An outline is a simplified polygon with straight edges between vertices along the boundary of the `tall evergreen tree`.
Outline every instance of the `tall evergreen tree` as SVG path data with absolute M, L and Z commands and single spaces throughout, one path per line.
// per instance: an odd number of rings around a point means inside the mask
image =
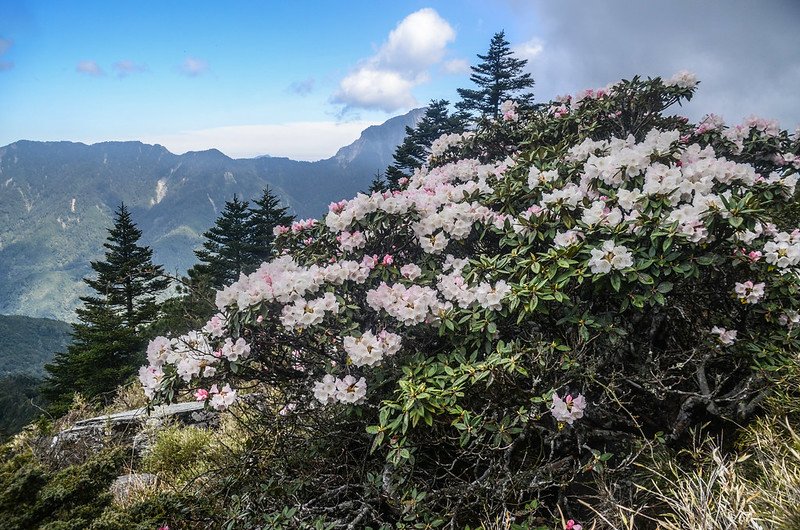
M 247 223 L 249 251 L 245 272 L 251 272 L 259 267 L 262 262 L 270 260 L 274 254 L 273 244 L 274 240 L 274 227 L 281 225 L 290 225 L 295 218 L 288 213 L 288 207 L 281 207 L 279 199 L 273 194 L 269 188 L 265 188 L 260 199 L 253 201 L 254 206 L 250 210 L 250 218 Z
M 441 99 L 431 101 L 426 109 L 425 113 L 414 128 L 407 126 L 404 141 L 395 149 L 393 165 L 386 170 L 386 177 L 389 187 L 396 187 L 400 178 L 410 176 L 414 170 L 420 167 L 425 163 L 430 151 L 430 147 L 434 140 L 445 134 L 460 133 L 464 131 L 467 125 L 468 115 L 461 110 L 450 114 L 449 107 L 449 101 Z
M 163 267 L 152 264 L 152 248 L 137 245 L 142 233 L 133 222 L 127 208 L 122 203 L 116 212 L 114 225 L 109 231 L 109 236 L 103 245 L 106 249 L 105 261 L 91 261 L 91 266 L 97 277 L 83 279 L 98 295 L 87 298 L 83 301 L 107 306 L 122 318 L 123 324 L 132 331 L 137 331 L 154 320 L 157 313 L 156 295 L 168 287 L 169 281 L 164 275 Z
M 238 279 L 241 273 L 247 271 L 252 262 L 250 255 L 250 243 L 248 239 L 248 231 L 250 226 L 251 216 L 248 202 L 239 200 L 235 194 L 233 200 L 225 202 L 225 208 L 212 227 L 202 235 L 206 238 L 201 249 L 194 251 L 200 263 L 196 264 L 192 273 L 199 277 L 204 274 L 209 276 L 211 285 L 215 288 L 219 288 Z
M 500 105 L 504 101 L 512 98 L 523 104 L 529 104 L 533 97 L 532 93 L 517 93 L 530 88 L 535 84 L 529 73 L 522 73 L 528 60 L 515 58 L 503 30 L 493 36 L 487 55 L 477 55 L 482 62 L 475 66 L 470 67 L 473 72 L 470 76 L 471 81 L 477 85 L 478 89 L 460 89 L 456 90 L 463 99 L 455 105 L 462 110 L 476 113 L 482 117 L 498 118 Z
M 91 261 L 91 266 L 96 275 L 83 280 L 94 291 L 93 295 L 82 297 L 83 305 L 76 311 L 78 320 L 72 327 L 73 340 L 66 352 L 57 354 L 53 362 L 45 366 L 48 376 L 41 388 L 53 411 L 60 412 L 70 405 L 73 393 L 78 392 L 89 398 L 107 395 L 134 373 L 144 360 L 143 349 L 147 339 L 146 328 L 157 316 L 156 296 L 169 285 L 161 267 L 152 264 L 152 249 L 137 244 L 142 234 L 133 222 L 127 209 L 122 203 L 115 213 L 114 224 L 104 245 L 106 249 L 104 261 Z

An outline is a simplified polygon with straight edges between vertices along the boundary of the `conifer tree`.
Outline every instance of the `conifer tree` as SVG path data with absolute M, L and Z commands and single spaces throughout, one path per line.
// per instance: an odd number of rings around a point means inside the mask
M 407 126 L 404 141 L 395 149 L 393 165 L 386 170 L 386 178 L 389 187 L 396 187 L 400 178 L 410 176 L 414 170 L 422 166 L 425 162 L 430 151 L 430 147 L 434 140 L 445 134 L 460 133 L 464 131 L 467 125 L 468 115 L 464 112 L 460 111 L 449 113 L 449 101 L 441 99 L 431 101 L 426 109 L 425 114 L 414 128 Z
M 163 275 L 163 268 L 152 263 L 152 249 L 137 244 L 142 234 L 133 222 L 126 206 L 122 203 L 115 213 L 114 224 L 104 245 L 106 251 L 104 261 L 91 261 L 91 266 L 96 275 L 83 280 L 95 293 L 81 298 L 84 305 L 76 310 L 78 319 L 72 330 L 73 341 L 65 352 L 56 355 L 53 362 L 45 366 L 48 376 L 41 391 L 51 405 L 51 410 L 61 412 L 68 407 L 74 393 L 78 392 L 90 399 L 109 394 L 136 371 L 144 360 L 143 349 L 147 339 L 146 328 L 157 316 L 156 296 L 168 286 L 169 282 Z
M 235 194 L 233 200 L 225 202 L 225 208 L 212 227 L 202 235 L 206 238 L 201 249 L 194 252 L 200 262 L 193 269 L 192 274 L 198 277 L 204 274 L 209 276 L 212 287 L 219 288 L 238 279 L 242 272 L 247 272 L 253 261 L 250 255 L 250 243 L 248 238 L 251 216 L 248 202 L 239 200 Z
M 532 93 L 518 94 L 519 92 L 530 88 L 535 84 L 529 73 L 522 73 L 528 60 L 515 58 L 510 48 L 510 43 L 506 41 L 504 31 L 493 35 L 487 55 L 477 55 L 482 62 L 475 66 L 470 67 L 473 72 L 470 76 L 470 80 L 477 85 L 478 89 L 456 89 L 462 100 L 455 105 L 461 110 L 476 113 L 482 117 L 498 118 L 500 105 L 504 100 L 515 99 L 518 103 L 529 104 L 533 97 Z
M 273 194 L 269 188 L 264 188 L 261 198 L 253 201 L 254 206 L 250 210 L 250 218 L 247 223 L 249 251 L 246 261 L 246 267 L 244 272 L 249 273 L 258 268 L 262 262 L 270 260 L 274 254 L 273 244 L 274 240 L 274 227 L 281 225 L 290 225 L 295 217 L 287 213 L 288 207 L 281 207 L 279 199 Z
M 387 181 L 382 174 L 379 172 L 374 175 L 374 176 L 366 193 L 370 195 L 376 192 L 386 192 L 389 188 Z M 388 177 L 389 170 L 391 170 L 391 166 L 386 172 Z
M 137 331 L 154 320 L 157 315 L 156 295 L 168 287 L 169 281 L 164 275 L 163 267 L 152 264 L 152 248 L 137 245 L 142 233 L 133 222 L 127 208 L 122 203 L 116 212 L 114 225 L 109 231 L 109 236 L 103 245 L 106 250 L 104 261 L 92 261 L 91 266 L 96 274 L 96 278 L 86 278 L 84 282 L 95 291 L 98 295 L 86 298 L 93 303 L 106 305 L 122 318 L 123 324 L 132 331 Z

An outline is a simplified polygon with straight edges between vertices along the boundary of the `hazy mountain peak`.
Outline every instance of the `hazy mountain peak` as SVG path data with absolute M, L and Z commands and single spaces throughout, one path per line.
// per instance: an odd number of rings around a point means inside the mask
M 418 108 L 410 111 L 403 115 L 391 118 L 382 124 L 371 126 L 364 130 L 356 141 L 349 145 L 339 149 L 333 158 L 340 164 L 350 164 L 358 157 L 369 157 L 371 161 L 385 168 L 391 163 L 395 147 L 401 143 L 405 137 L 405 126 L 414 127 L 424 114 L 425 108 Z
M 193 249 L 201 243 L 201 234 L 211 227 L 225 202 L 235 194 L 246 201 L 259 197 L 264 187 L 270 187 L 298 217 L 322 216 L 331 201 L 349 198 L 368 188 L 375 174 L 381 173 L 390 165 L 395 148 L 404 138 L 406 126 L 414 126 L 424 109 L 417 109 L 364 130 L 358 139 L 329 159 L 309 163 L 269 155 L 250 159 L 232 159 L 216 149 L 174 155 L 161 145 L 151 145 L 136 141 L 114 141 L 95 143 L 18 141 L 0 149 L 0 264 L 0 312 L 72 320 L 79 295 L 83 294 L 82 278 L 90 273 L 89 261 L 102 257 L 102 247 L 114 210 L 122 200 L 130 207 L 135 222 L 143 232 L 143 242 L 154 247 L 154 260 L 171 273 L 181 273 L 194 263 Z

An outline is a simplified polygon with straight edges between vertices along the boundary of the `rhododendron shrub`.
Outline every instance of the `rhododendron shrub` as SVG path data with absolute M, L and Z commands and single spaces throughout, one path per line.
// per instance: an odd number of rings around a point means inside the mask
M 692 97 L 698 83 L 686 71 L 668 80 L 634 78 L 526 110 L 507 102 L 500 119 L 434 142 L 429 163 L 396 189 L 331 204 L 326 217 L 275 230 L 281 255 L 216 294 L 219 313 L 198 333 L 152 341 L 140 377 L 148 395 L 159 402 L 187 392 L 223 410 L 252 389 L 259 391 L 260 415 L 287 431 L 283 480 L 304 477 L 285 497 L 273 492 L 260 509 L 279 509 L 281 501 L 297 507 L 298 522 L 322 515 L 340 523 L 444 520 L 471 525 L 483 514 L 514 512 L 520 521 L 534 516 L 529 500 L 560 504 L 585 521 L 578 496 L 591 494 L 594 474 L 627 474 L 632 450 L 655 438 L 680 447 L 694 426 L 729 430 L 755 414 L 772 378 L 798 352 L 800 231 L 789 223 L 798 175 L 799 137 L 756 117 L 732 128 L 713 115 L 696 125 L 665 110 Z M 291 454 L 322 440 L 331 445 L 317 456 L 326 464 L 292 461 Z

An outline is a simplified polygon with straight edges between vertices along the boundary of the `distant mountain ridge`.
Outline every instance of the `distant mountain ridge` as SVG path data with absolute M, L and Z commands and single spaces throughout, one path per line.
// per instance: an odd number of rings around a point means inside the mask
M 333 157 L 315 162 L 302 162 L 280 157 L 232 159 L 216 149 L 175 155 L 162 146 L 135 142 L 105 142 L 89 145 L 79 143 L 18 141 L 0 149 L 0 313 L 71 320 L 80 295 L 84 293 L 80 279 L 90 272 L 88 261 L 102 257 L 102 247 L 114 208 L 122 201 L 128 205 L 137 224 L 142 229 L 144 242 L 154 248 L 154 261 L 164 265 L 167 271 L 181 273 L 195 262 L 192 251 L 201 241 L 201 234 L 211 226 L 227 200 L 236 195 L 250 201 L 268 185 L 298 217 L 322 216 L 331 201 L 347 198 L 368 187 L 374 176 L 391 164 L 394 149 L 404 139 L 406 126 L 414 126 L 425 110 L 419 108 L 364 130 L 358 140 L 340 149 Z
M 43 367 L 46 363 L 50 362 L 56 352 L 65 351 L 67 346 L 71 341 L 71 326 L 67 323 L 55 320 L 17 316 L 0 315 L 0 377 L 8 375 L 26 374 L 41 377 L 44 373 Z

